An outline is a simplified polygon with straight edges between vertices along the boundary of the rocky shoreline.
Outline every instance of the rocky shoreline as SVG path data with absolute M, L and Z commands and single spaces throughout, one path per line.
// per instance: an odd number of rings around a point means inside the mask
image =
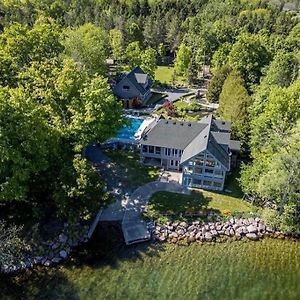
M 232 218 L 224 223 L 218 222 L 201 224 L 200 221 L 195 221 L 191 223 L 181 222 L 173 223 L 169 222 L 163 225 L 159 224 L 155 225 L 152 229 L 152 236 L 155 241 L 183 244 L 188 244 L 196 241 L 201 242 L 225 241 L 229 238 L 234 238 L 235 240 L 239 240 L 243 238 L 250 240 L 256 241 L 264 237 L 270 237 L 283 239 L 287 236 L 283 233 L 266 226 L 260 218 L 254 218 L 236 219 Z
M 39 265 L 48 267 L 59 263 L 68 258 L 73 248 L 75 248 L 81 244 L 88 241 L 88 237 L 87 235 L 88 231 L 88 227 L 82 227 L 77 230 L 76 234 L 71 237 L 66 229 L 53 240 L 42 243 L 43 253 L 37 253 L 30 256 L 14 264 L 10 265 L 5 265 L 1 266 L 0 273 L 9 274 L 15 273 L 19 271 L 25 270 L 33 267 Z M 65 226 L 67 230 L 68 226 Z
M 260 218 L 252 218 L 236 219 L 232 218 L 225 222 L 216 222 L 202 223 L 199 221 L 194 221 L 190 223 L 184 222 L 168 222 L 165 224 L 157 224 L 149 223 L 149 230 L 152 236 L 152 240 L 156 242 L 167 242 L 181 245 L 187 245 L 194 242 L 204 243 L 205 242 L 222 242 L 229 239 L 238 240 L 245 239 L 255 241 L 265 237 L 284 239 L 289 236 L 281 232 L 266 226 Z M 5 265 L 1 267 L 0 273 L 9 274 L 13 274 L 17 272 L 31 268 L 38 265 L 47 267 L 58 264 L 67 259 L 74 248 L 88 241 L 88 228 L 82 228 L 81 232 L 77 232 L 77 238 L 70 238 L 66 232 L 60 234 L 55 240 L 44 243 L 44 254 L 31 257 L 10 266 Z

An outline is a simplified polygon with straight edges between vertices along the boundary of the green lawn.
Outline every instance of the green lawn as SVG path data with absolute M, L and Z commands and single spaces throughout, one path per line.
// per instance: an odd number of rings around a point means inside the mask
M 140 158 L 138 153 L 130 151 L 124 150 L 106 150 L 102 152 L 112 159 L 114 170 L 114 174 L 118 179 L 125 186 L 131 190 L 135 189 L 149 182 L 153 181 L 157 179 L 159 175 L 159 168 L 152 166 L 146 166 L 140 163 L 139 160 Z
M 145 216 L 158 221 L 159 222 L 164 222 L 168 220 L 177 220 L 184 219 L 187 217 L 205 217 L 207 211 L 212 211 L 218 215 L 223 216 L 227 216 L 238 213 L 240 214 L 249 213 L 254 211 L 254 207 L 240 199 L 224 194 L 206 191 L 196 190 L 198 191 L 192 191 L 191 195 L 187 195 L 168 192 L 157 192 L 152 195 L 149 202 Z
M 150 199 L 145 217 L 151 218 L 160 222 L 164 222 L 168 220 L 166 219 L 175 220 L 191 216 L 197 216 L 201 217 L 205 216 L 207 211 L 212 211 L 221 216 L 226 216 L 240 214 L 247 214 L 251 212 L 257 212 L 257 208 L 242 200 L 243 194 L 238 184 L 239 172 L 240 171 L 236 170 L 229 175 L 227 177 L 224 190 L 230 190 L 230 192 L 219 192 L 204 190 L 193 190 L 191 195 L 187 195 L 168 192 L 160 192 L 154 193 Z
M 158 67 L 155 72 L 155 80 L 161 82 L 159 83 L 171 85 L 173 84 L 173 79 L 174 67 L 172 66 L 158 66 Z M 186 80 L 182 77 L 181 76 L 177 76 L 175 82 L 175 84 L 186 84 Z
M 132 299 L 154 299 L 222 300 L 238 299 L 243 300 L 278 300 L 282 299 L 291 300 L 299 299 L 300 291 L 300 243 L 286 240 L 278 240 L 264 239 L 257 242 L 242 242 L 244 241 L 200 245 L 196 243 L 185 246 L 166 244 L 156 246 L 147 244 L 128 247 L 118 251 L 114 249 L 103 256 L 98 254 L 99 249 L 93 249 L 85 253 L 86 257 L 93 256 L 84 262 L 71 262 L 66 265 L 53 268 L 36 270 L 29 276 L 21 276 L 17 278 L 3 277 L 0 283 L 0 299 L 7 299 L 113 299 L 117 300 Z
M 152 96 L 151 97 L 146 103 L 146 105 L 150 105 L 154 104 L 160 100 L 168 96 L 167 95 L 167 94 L 155 92 L 152 92 Z

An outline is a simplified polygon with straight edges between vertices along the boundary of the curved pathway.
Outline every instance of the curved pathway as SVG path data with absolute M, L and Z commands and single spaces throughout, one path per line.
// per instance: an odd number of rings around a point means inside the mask
M 159 191 L 166 191 L 187 194 L 191 193 L 188 189 L 177 183 L 169 182 L 154 181 L 146 184 L 134 190 L 132 194 L 124 198 L 126 191 L 118 185 L 118 179 L 109 167 L 111 160 L 99 150 L 96 145 L 91 145 L 86 148 L 85 155 L 93 164 L 98 166 L 98 170 L 106 180 L 108 190 L 115 194 L 116 201 L 104 209 L 100 209 L 89 231 L 89 236 L 92 235 L 99 221 L 122 221 L 122 228 L 126 244 L 127 244 L 150 239 L 150 233 L 148 232 L 147 225 L 142 218 L 142 214 L 152 194 Z
M 190 191 L 185 187 L 176 183 L 154 181 L 144 185 L 135 190 L 129 198 L 126 205 L 123 219 L 122 224 L 122 228 L 126 244 L 130 244 L 142 241 L 149 240 L 151 236 L 148 230 L 145 222 L 142 218 L 142 213 L 145 209 L 147 204 L 151 197 L 153 193 L 161 191 L 165 191 L 186 194 L 190 194 Z

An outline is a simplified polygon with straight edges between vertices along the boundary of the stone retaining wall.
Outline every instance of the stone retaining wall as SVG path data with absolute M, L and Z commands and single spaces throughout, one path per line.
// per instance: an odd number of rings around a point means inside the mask
M 236 219 L 232 218 L 226 222 L 222 223 L 221 222 L 201 224 L 200 221 L 195 221 L 189 224 L 185 222 L 175 223 L 169 222 L 163 225 L 157 225 L 152 228 L 152 236 L 154 240 L 162 242 L 181 243 L 189 243 L 197 241 L 202 242 L 222 241 L 230 238 L 241 239 L 244 237 L 250 240 L 258 240 L 265 236 L 280 238 L 285 238 L 285 235 L 281 232 L 275 230 L 264 225 L 263 220 L 256 218 Z

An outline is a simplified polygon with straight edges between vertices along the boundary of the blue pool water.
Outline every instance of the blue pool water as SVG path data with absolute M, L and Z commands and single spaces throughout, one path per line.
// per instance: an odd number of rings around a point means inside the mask
M 117 138 L 134 140 L 135 139 L 134 136 L 137 131 L 144 120 L 139 118 L 128 118 L 129 124 L 123 127 L 119 132 L 116 137 Z

